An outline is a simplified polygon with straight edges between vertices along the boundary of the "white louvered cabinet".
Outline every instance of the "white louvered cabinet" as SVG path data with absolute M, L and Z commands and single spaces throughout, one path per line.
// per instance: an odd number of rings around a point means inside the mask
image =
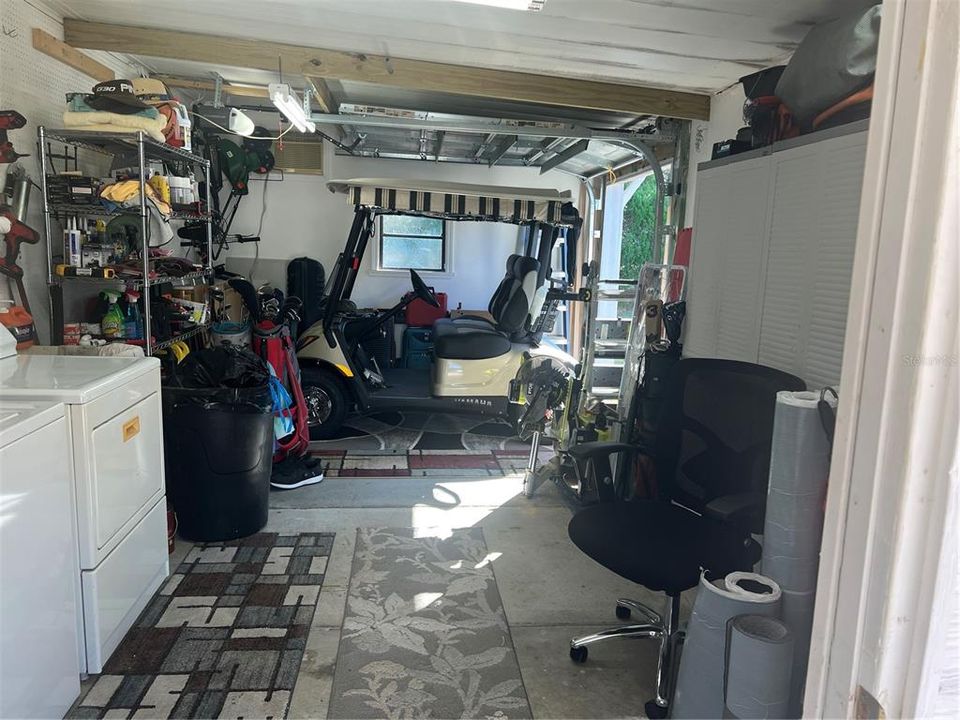
M 858 124 L 774 145 L 764 151 L 699 165 L 684 354 L 693 357 L 716 357 L 756 362 L 797 374 L 813 388 L 839 383 L 840 370 L 866 146 L 866 124 Z
M 759 340 L 759 324 L 751 312 L 761 301 L 766 225 L 766 216 L 756 208 L 766 208 L 769 189 L 769 169 L 767 159 L 762 157 L 710 171 L 698 174 L 697 217 L 711 218 L 710 222 L 698 222 L 695 226 L 694 252 L 688 284 L 688 310 L 696 308 L 697 312 L 689 312 L 686 323 L 686 355 L 738 359 L 746 354 L 755 353 Z

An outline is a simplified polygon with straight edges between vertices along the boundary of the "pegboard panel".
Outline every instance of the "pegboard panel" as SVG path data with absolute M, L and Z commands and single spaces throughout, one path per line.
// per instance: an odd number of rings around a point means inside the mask
M 96 80 L 32 48 L 32 29 L 39 28 L 59 39 L 63 38 L 62 13 L 38 0 L 0 0 L 0 109 L 13 109 L 21 113 L 28 121 L 24 128 L 10 132 L 9 137 L 17 152 L 30 154 L 18 161 L 39 184 L 40 169 L 36 139 L 37 126 L 61 127 L 66 92 L 90 91 Z M 49 305 L 46 285 L 47 275 L 47 253 L 43 231 L 42 200 L 39 190 L 34 190 L 31 196 L 27 224 L 42 235 L 38 245 L 23 245 L 19 263 L 24 268 L 27 293 L 40 338 L 45 342 L 49 340 Z M 136 66 L 124 63 L 107 53 L 89 53 L 93 57 L 110 67 L 122 78 L 141 74 Z M 93 172 L 103 172 L 103 158 L 94 152 L 81 157 L 81 168 Z M 0 299 L 12 298 L 5 279 L 0 276 Z M 9 165 L 0 165 L 0 185 L 5 178 Z

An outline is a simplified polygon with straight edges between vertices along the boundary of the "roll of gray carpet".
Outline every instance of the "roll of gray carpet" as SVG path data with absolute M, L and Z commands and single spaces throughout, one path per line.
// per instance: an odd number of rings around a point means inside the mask
M 724 686 L 725 705 L 723 717 L 739 720 L 766 720 L 787 717 L 789 704 L 794 647 L 793 635 L 785 623 L 778 619 L 761 615 L 741 615 L 729 620 L 727 628 Z
M 830 445 L 818 411 L 819 392 L 784 392 L 778 392 L 774 420 L 761 568 L 764 575 L 776 581 L 783 591 L 782 617 L 794 635 L 794 666 L 790 703 L 786 717 L 800 717 L 810 641 L 830 459 Z M 826 398 L 833 408 L 836 400 Z
M 693 610 L 687 628 L 671 709 L 671 717 L 680 719 L 707 718 L 721 718 L 724 707 L 723 685 L 727 622 L 734 617 L 746 614 L 777 617 L 780 607 L 781 590 L 776 582 L 756 573 L 736 572 L 729 575 L 721 581 L 711 581 L 701 575 Z

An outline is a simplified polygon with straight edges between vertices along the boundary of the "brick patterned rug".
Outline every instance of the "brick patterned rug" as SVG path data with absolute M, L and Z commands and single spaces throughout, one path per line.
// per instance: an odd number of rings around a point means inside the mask
M 523 450 L 503 450 L 470 453 L 462 450 L 445 450 L 383 451 L 357 452 L 345 450 L 312 449 L 311 453 L 321 459 L 324 465 L 326 477 L 415 477 L 460 478 L 468 477 L 485 478 L 497 478 L 522 474 L 526 468 L 530 448 Z M 540 454 L 541 465 L 553 456 L 553 451 L 545 447 Z
M 326 477 L 377 477 L 497 478 L 524 473 L 529 455 L 529 444 L 516 437 L 513 429 L 505 420 L 464 415 L 405 411 L 401 412 L 385 412 L 364 416 L 356 415 L 348 417 L 335 439 L 311 442 L 311 454 L 323 459 Z M 541 449 L 541 463 L 554 455 L 548 446 Z
M 333 449 L 359 453 L 421 450 L 425 451 L 450 450 L 471 453 L 485 453 L 508 450 L 522 451 L 530 446 L 515 436 L 514 428 L 503 419 L 470 415 L 413 411 L 392 411 L 348 416 L 333 439 L 313 442 L 316 449 Z
M 194 546 L 152 600 L 106 664 L 102 675 L 68 714 L 68 718 L 280 718 L 286 717 L 335 535 L 312 533 L 293 535 L 260 533 L 240 540 Z

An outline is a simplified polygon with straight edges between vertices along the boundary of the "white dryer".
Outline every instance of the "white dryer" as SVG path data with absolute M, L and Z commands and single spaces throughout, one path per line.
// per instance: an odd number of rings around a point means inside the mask
M 77 620 L 79 616 L 76 527 L 67 422 L 63 404 L 55 402 L 0 401 L 0 718 L 62 718 L 80 693 L 80 663 L 78 655 Z
M 75 488 L 79 554 L 78 568 L 82 598 L 82 658 L 87 673 L 98 673 L 168 573 L 159 362 L 156 358 L 127 358 L 16 354 L 0 359 L 0 400 L 56 400 L 66 405 Z

